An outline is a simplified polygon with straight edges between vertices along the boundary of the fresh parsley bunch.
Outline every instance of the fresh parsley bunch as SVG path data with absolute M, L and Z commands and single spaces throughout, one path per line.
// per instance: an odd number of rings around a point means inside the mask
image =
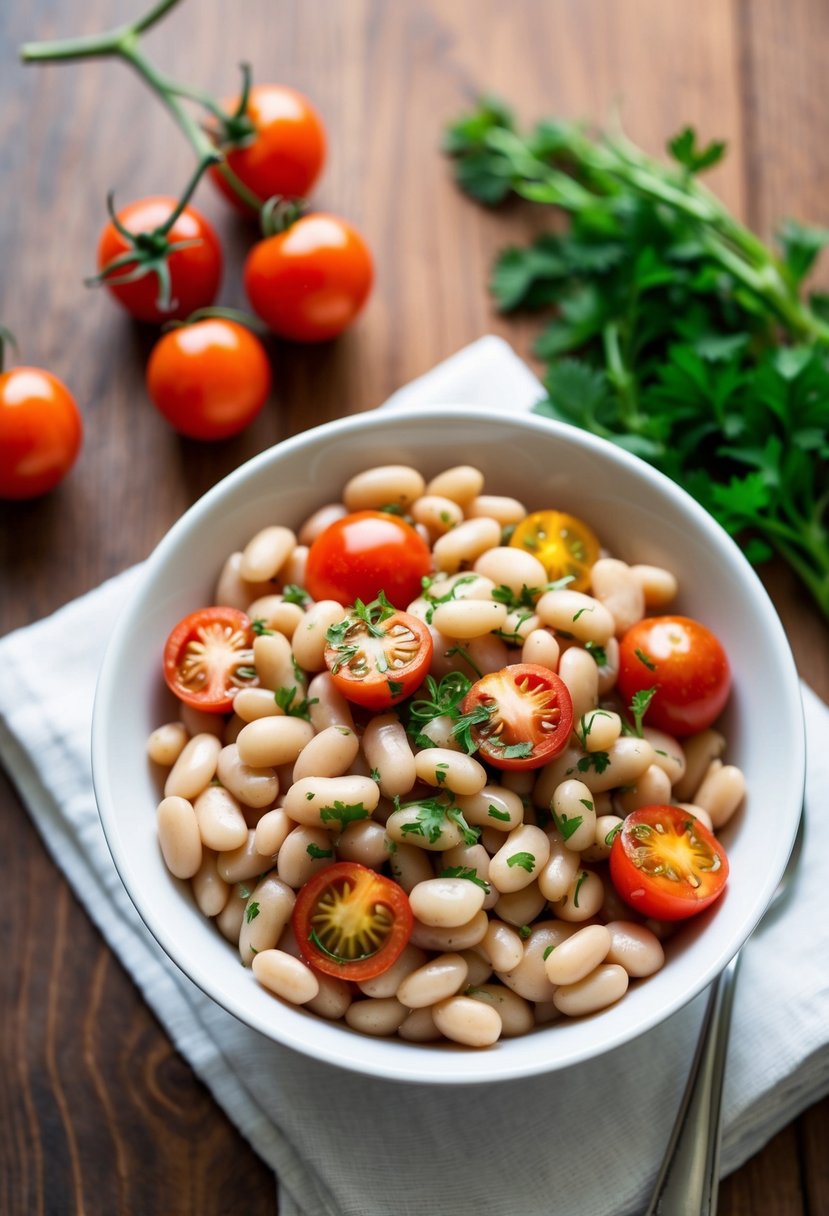
M 517 131 L 510 111 L 491 98 L 448 128 L 446 143 L 461 188 L 482 203 L 493 206 L 513 195 L 555 207 L 565 217 L 527 247 L 504 249 L 495 265 L 490 286 L 500 310 L 545 309 L 552 313 L 537 341 L 537 354 L 546 362 L 545 397 L 536 412 L 588 429 L 639 455 L 683 486 L 736 537 L 754 563 L 778 553 L 790 564 L 829 619 L 829 295 L 803 293 L 803 282 L 829 238 L 829 231 L 787 221 L 778 232 L 779 254 L 767 246 L 698 181 L 698 174 L 721 159 L 726 149 L 722 142 L 700 147 L 690 127 L 670 142 L 671 166 L 650 157 L 618 132 L 593 138 L 580 124 L 544 120 L 527 136 Z

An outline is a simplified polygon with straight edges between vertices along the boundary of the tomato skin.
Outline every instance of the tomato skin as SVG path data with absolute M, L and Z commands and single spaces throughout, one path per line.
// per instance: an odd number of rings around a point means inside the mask
M 611 878 L 618 895 L 644 916 L 673 921 L 687 918 L 704 910 L 721 895 L 728 877 L 729 865 L 724 849 L 705 825 L 687 812 L 675 806 L 658 805 L 641 808 L 627 817 L 613 842 L 609 859 Z M 651 873 L 649 867 L 671 862 L 677 877 Z M 682 876 L 689 873 L 694 876 L 694 884 Z
M 163 654 L 163 671 L 165 682 L 176 697 L 189 706 L 211 713 L 226 713 L 232 709 L 234 695 L 242 688 L 256 686 L 259 680 L 255 676 L 237 675 L 237 668 L 253 668 L 253 638 L 252 623 L 245 613 L 231 607 L 209 607 L 190 613 L 175 626 L 168 637 Z
M 146 370 L 147 391 L 156 408 L 181 435 L 200 440 L 219 440 L 238 433 L 251 423 L 265 404 L 271 388 L 270 364 L 262 342 L 245 326 L 225 318 L 211 317 L 172 329 L 160 337 L 152 352 Z
M 358 863 L 338 862 L 321 870 L 299 890 L 292 916 L 292 925 L 299 948 L 305 961 L 316 970 L 346 980 L 358 982 L 382 974 L 397 960 L 408 942 L 413 927 L 413 915 L 406 894 L 397 883 Z M 349 957 L 345 950 L 338 957 L 336 950 L 324 949 L 311 937 L 314 932 L 322 942 L 345 946 L 344 934 L 351 930 L 356 936 L 355 949 L 359 948 L 359 934 L 372 927 L 381 929 L 385 936 L 379 948 L 373 952 Z M 328 923 L 314 922 L 313 918 L 326 906 L 326 897 L 330 897 Z
M 373 627 L 383 631 L 383 637 L 373 637 L 361 617 L 351 614 L 347 629 L 335 626 L 339 639 L 336 643 L 329 640 L 325 650 L 325 662 L 335 686 L 347 700 L 370 710 L 386 710 L 401 702 L 419 688 L 428 673 L 433 653 L 433 640 L 427 625 L 418 618 L 404 611 L 395 611 Z M 361 648 L 352 661 L 343 661 L 343 648 L 351 650 L 355 644 Z M 395 666 L 392 656 L 396 654 L 401 666 Z M 366 664 L 370 670 L 364 675 Z
M 81 416 L 72 395 L 64 384 L 50 372 L 37 368 L 21 366 L 0 374 L 0 498 L 18 500 L 35 498 L 52 490 L 70 470 L 78 456 L 83 436 Z
M 368 297 L 373 281 L 373 263 L 369 249 L 356 229 L 344 220 L 334 215 L 319 213 L 300 218 L 286 229 L 257 243 L 247 257 L 244 269 L 244 286 L 251 306 L 272 331 L 284 338 L 303 343 L 322 342 L 336 337 L 353 322 Z
M 376 599 L 381 590 L 394 607 L 404 609 L 421 593 L 422 579 L 432 572 L 432 559 L 429 547 L 413 527 L 397 516 L 384 512 L 365 510 L 347 515 L 333 522 L 311 543 L 306 564 L 305 585 L 314 600 L 332 599 L 349 606 L 359 599 L 367 603 Z
M 272 196 L 280 195 L 286 198 L 296 198 L 307 195 L 315 183 L 323 167 L 326 154 L 326 132 L 320 116 L 307 97 L 291 87 L 274 84 L 262 84 L 251 87 L 245 112 L 255 128 L 255 139 L 241 147 L 225 147 L 225 157 L 229 168 L 263 203 Z M 214 182 L 224 195 L 243 211 L 251 210 L 214 166 L 210 172 Z M 236 114 L 240 98 L 227 100 L 223 108 L 227 113 Z
M 573 726 L 573 704 L 567 685 L 557 674 L 538 664 L 523 663 L 510 665 L 500 671 L 486 674 L 474 684 L 463 700 L 461 710 L 465 716 L 481 706 L 493 706 L 494 710 L 488 723 L 471 726 L 471 736 L 482 758 L 492 766 L 507 771 L 538 768 L 548 763 L 566 747 Z M 520 746 L 532 743 L 532 750 L 526 755 L 504 755 L 504 747 Z M 541 726 L 552 721 L 554 726 Z M 501 746 L 497 746 L 494 740 L 500 740 Z
M 627 703 L 636 692 L 656 687 L 657 691 L 648 706 L 646 724 L 681 738 L 709 727 L 718 717 L 727 703 L 731 686 L 731 671 L 725 650 L 713 633 L 697 621 L 681 616 L 663 616 L 644 619 L 630 628 L 620 641 L 620 664 L 617 689 Z
M 569 575 L 568 589 L 586 591 L 590 584 L 590 572 L 600 553 L 600 545 L 598 539 L 586 523 L 570 514 L 550 509 L 533 512 L 518 523 L 509 541 L 510 546 L 524 549 L 540 560 L 550 580 L 554 582 Z
M 171 283 L 171 307 L 167 312 L 158 308 L 159 284 L 157 275 L 151 271 L 130 283 L 116 283 L 103 278 L 104 285 L 116 301 L 137 320 L 156 323 L 174 319 L 184 319 L 197 309 L 213 304 L 221 281 L 223 261 L 221 246 L 212 226 L 196 209 L 187 205 L 167 233 L 168 242 L 193 241 L 197 243 L 171 253 L 167 260 Z M 170 196 L 150 196 L 132 202 L 118 212 L 118 219 L 132 233 L 149 233 L 164 224 L 178 203 Z M 130 245 L 110 221 L 103 229 L 99 239 L 97 262 L 100 271 L 130 249 Z M 112 271 L 112 279 L 128 273 L 135 263 L 129 262 Z

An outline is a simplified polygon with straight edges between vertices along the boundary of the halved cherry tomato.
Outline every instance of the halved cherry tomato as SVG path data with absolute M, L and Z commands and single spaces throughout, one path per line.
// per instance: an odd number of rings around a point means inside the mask
M 0 498 L 19 500 L 34 498 L 50 491 L 62 480 L 76 460 L 82 443 L 82 420 L 74 398 L 64 384 L 49 372 L 39 368 L 21 366 L 0 373 Z
M 729 873 L 729 864 L 724 849 L 704 824 L 679 807 L 667 805 L 644 807 L 628 815 L 613 842 L 609 860 L 611 877 L 617 893 L 644 916 L 665 920 L 682 920 L 701 911 L 721 896 Z
M 185 318 L 198 309 L 212 304 L 218 290 L 222 273 L 222 249 L 212 225 L 194 207 L 186 206 L 163 238 L 158 236 L 155 231 L 163 226 L 177 205 L 177 200 L 168 196 L 152 196 L 131 202 L 118 212 L 118 220 L 135 238 L 130 243 L 111 221 L 102 229 L 97 254 L 99 272 L 103 271 L 117 259 L 125 259 L 101 279 L 109 292 L 132 316 L 141 321 L 156 322 Z M 157 253 L 158 259 L 164 258 L 169 279 L 169 307 L 159 307 L 164 295 L 160 275 L 151 269 L 151 259 L 146 273 L 131 279 L 137 263 L 126 255 L 134 248 L 140 260 L 148 261 Z M 180 246 L 167 253 L 168 246 Z
M 270 391 L 271 373 L 267 354 L 261 342 L 246 326 L 222 317 L 210 317 L 174 328 L 162 335 L 152 351 L 146 370 L 147 391 L 156 408 L 181 435 L 200 440 L 219 440 L 236 434 L 249 425 L 262 409 Z
M 251 249 L 244 266 L 244 286 L 251 306 L 273 332 L 284 338 L 302 343 L 327 341 L 337 336 L 353 322 L 368 297 L 373 281 L 373 264 L 371 254 L 363 238 L 351 224 L 332 214 L 315 213 L 298 219 L 283 231 L 262 240 Z
M 433 651 L 432 637 L 427 625 L 415 616 L 392 608 L 383 597 L 369 605 L 357 604 L 342 622 L 329 628 L 325 659 L 334 684 L 349 701 L 369 709 L 384 710 L 400 702 L 420 686 L 429 670 Z
M 252 623 L 245 613 L 231 607 L 210 607 L 193 612 L 179 622 L 169 635 L 164 649 L 163 664 L 164 677 L 171 691 L 186 704 L 206 712 L 223 713 L 231 709 L 234 696 L 242 688 L 256 686 L 259 682 L 253 663 L 253 638 Z
M 381 591 L 394 607 L 405 608 L 421 593 L 423 578 L 433 571 L 430 548 L 412 526 L 398 516 L 383 512 L 366 510 L 346 515 L 333 523 L 316 538 L 309 548 L 304 585 L 315 600 L 334 599 L 345 605 L 353 604 L 358 598 L 365 603 L 375 600 Z
M 663 616 L 644 619 L 630 628 L 620 640 L 620 663 L 617 688 L 623 698 L 628 702 L 636 692 L 656 688 L 647 710 L 647 724 L 676 736 L 686 736 L 705 729 L 715 721 L 727 702 L 731 685 L 731 673 L 725 650 L 713 633 L 697 621 L 679 616 Z
M 406 894 L 397 883 L 358 863 L 339 862 L 322 869 L 299 890 L 292 916 L 292 926 L 301 952 L 307 963 L 317 970 L 345 980 L 358 981 L 370 979 L 385 972 L 398 958 L 408 942 L 412 930 L 413 916 Z
M 244 114 L 254 128 L 253 137 L 248 136 L 237 144 L 226 139 L 226 132 L 217 134 L 229 168 L 263 203 L 274 195 L 295 198 L 308 195 L 323 166 L 326 148 L 325 130 L 320 116 L 306 97 L 292 88 L 275 84 L 260 84 L 250 89 Z M 210 170 L 213 181 L 230 200 L 243 209 L 248 209 L 216 167 Z M 224 106 L 227 113 L 236 115 L 240 103 L 237 97 Z
M 572 515 L 555 510 L 544 510 L 531 513 L 517 524 L 509 542 L 511 546 L 523 548 L 534 555 L 544 566 L 551 582 L 571 575 L 570 589 L 585 591 L 589 585 L 591 568 L 599 557 L 600 547 L 598 539 L 588 525 Z
M 573 722 L 573 706 L 568 688 L 559 676 L 544 666 L 526 663 L 510 665 L 497 672 L 486 674 L 474 684 L 462 702 L 463 716 L 478 711 L 481 720 L 470 726 L 471 737 L 483 759 L 502 770 L 534 769 L 545 765 L 563 750 L 569 739 Z

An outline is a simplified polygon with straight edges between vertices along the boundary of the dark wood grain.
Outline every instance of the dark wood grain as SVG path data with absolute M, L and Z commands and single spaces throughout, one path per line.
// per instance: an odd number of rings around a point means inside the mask
M 526 120 L 554 112 L 603 120 L 617 107 L 629 134 L 655 153 L 684 122 L 731 143 L 731 153 L 709 184 L 766 237 L 783 214 L 829 225 L 829 148 L 825 136 L 825 66 L 829 43 L 829 10 L 821 0 L 700 0 L 692 6 L 658 0 L 393 0 L 254 0 L 182 4 L 146 42 L 162 68 L 219 93 L 235 90 L 238 62 L 250 58 L 259 77 L 288 81 L 314 98 L 328 125 L 331 155 L 314 203 L 346 214 L 364 231 L 377 257 L 378 285 L 357 327 L 325 349 L 294 349 L 271 342 L 276 387 L 267 409 L 243 436 L 215 447 L 179 440 L 152 410 L 143 391 L 143 369 L 153 334 L 128 322 L 103 293 L 84 290 L 109 188 L 121 202 L 151 192 L 178 192 L 189 174 L 192 156 L 168 117 L 124 66 L 108 62 L 26 70 L 15 61 L 22 41 L 101 29 L 137 15 L 140 0 L 34 0 L 0 6 L 0 319 L 18 334 L 22 360 L 50 367 L 72 386 L 85 416 L 83 457 L 67 483 L 40 503 L 0 507 L 0 633 L 28 623 L 145 556 L 182 510 L 241 461 L 291 433 L 334 417 L 375 407 L 395 388 L 486 331 L 502 334 L 530 361 L 535 322 L 494 316 L 485 287 L 492 256 L 503 244 L 524 239 L 547 220 L 529 208 L 510 207 L 494 216 L 473 206 L 456 191 L 438 148 L 442 125 L 482 89 L 501 93 Z M 9 783 L 0 776 L 0 932 L 6 956 L 0 983 L 0 1214 L 208 1215 L 273 1212 L 273 1180 L 175 1051 L 49 859 Z M 721 1216 L 814 1216 L 829 1211 L 829 1102 L 823 1101 L 785 1130 L 722 1187 Z M 792 640 L 800 671 L 829 699 L 827 628 L 785 570 L 774 567 L 764 575 Z M 228 257 L 222 303 L 242 305 L 241 263 L 253 233 L 204 185 L 197 201 L 220 231 Z

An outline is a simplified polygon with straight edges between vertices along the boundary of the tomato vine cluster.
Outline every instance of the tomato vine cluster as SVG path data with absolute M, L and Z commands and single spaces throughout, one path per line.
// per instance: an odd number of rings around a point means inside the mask
M 332 340 L 352 323 L 371 294 L 374 261 L 365 240 L 353 225 L 337 214 L 306 212 L 306 200 L 323 170 L 327 148 L 325 125 L 310 100 L 291 87 L 275 83 L 253 84 L 245 64 L 239 96 L 222 100 L 161 73 L 140 49 L 140 38 L 180 1 L 158 0 L 144 16 L 125 26 L 94 36 L 25 45 L 20 54 L 25 62 L 63 62 L 92 57 L 115 57 L 129 64 L 163 103 L 194 150 L 198 162 L 181 196 L 157 195 L 137 199 L 116 210 L 112 194 L 108 199 L 109 220 L 100 234 L 94 283 L 101 284 L 136 321 L 166 326 L 151 354 L 146 371 L 147 392 L 156 407 L 179 433 L 200 440 L 218 440 L 240 432 L 257 416 L 270 394 L 272 378 L 268 353 L 255 331 L 265 329 L 290 342 L 313 343 Z M 53 488 L 75 462 L 82 432 L 78 407 L 63 384 L 44 389 L 48 373 L 21 368 L 4 374 L 0 366 L 0 497 L 32 498 Z M 205 175 L 234 207 L 260 220 L 262 234 L 249 251 L 243 269 L 244 291 L 255 316 L 215 306 L 222 280 L 224 255 L 217 232 L 190 200 Z M 12 415 L 11 399 L 26 395 L 27 408 Z

